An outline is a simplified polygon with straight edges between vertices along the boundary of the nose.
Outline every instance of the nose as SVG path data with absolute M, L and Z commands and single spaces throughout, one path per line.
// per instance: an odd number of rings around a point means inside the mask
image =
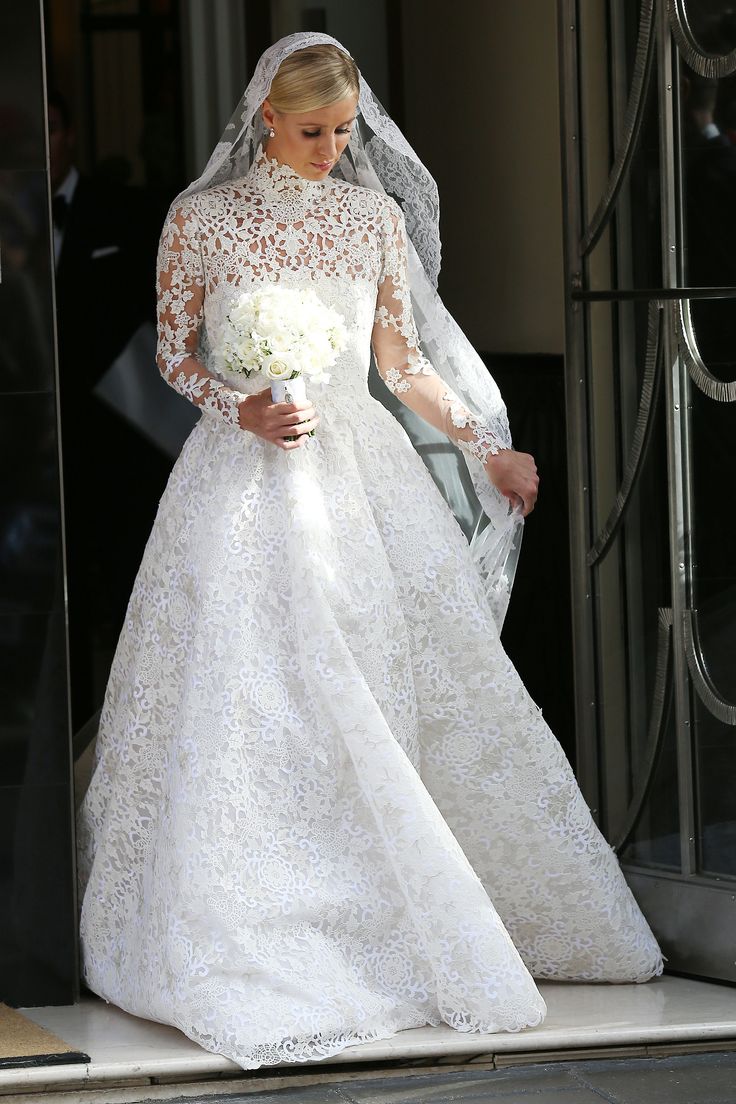
M 324 135 L 319 147 L 319 156 L 322 162 L 332 161 L 336 158 L 337 150 L 337 143 L 335 134 L 331 132 Z

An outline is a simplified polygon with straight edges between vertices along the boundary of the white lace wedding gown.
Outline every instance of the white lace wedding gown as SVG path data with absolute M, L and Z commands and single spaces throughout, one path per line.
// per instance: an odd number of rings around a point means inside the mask
M 371 339 L 382 378 L 409 406 L 481 455 L 494 445 L 488 428 L 469 419 L 419 353 L 406 285 L 404 224 L 399 206 L 383 194 L 330 178 L 314 183 L 262 157 L 243 181 L 198 194 L 185 202 L 164 230 L 160 255 L 160 366 L 170 384 L 204 410 L 171 473 L 133 590 L 106 692 L 91 782 L 77 815 L 83 976 L 91 990 L 133 1014 L 173 1025 L 209 1050 L 227 1055 L 244 1068 L 325 1057 L 357 1042 L 442 1020 L 460 1031 L 516 1030 L 541 1022 L 546 1008 L 531 978 L 642 981 L 662 971 L 660 951 L 583 799 L 564 755 L 506 656 L 464 536 L 404 430 L 367 388 Z M 237 427 L 238 392 L 213 374 L 223 319 L 235 291 L 277 281 L 289 287 L 311 286 L 345 318 L 350 340 L 315 402 L 322 421 L 307 445 L 288 453 Z

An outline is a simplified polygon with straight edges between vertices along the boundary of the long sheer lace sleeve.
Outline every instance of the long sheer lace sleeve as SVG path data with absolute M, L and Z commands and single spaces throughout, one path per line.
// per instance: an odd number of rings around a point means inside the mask
M 230 424 L 239 426 L 239 405 L 246 398 L 243 394 L 220 381 L 206 369 L 199 356 L 205 287 L 203 265 L 196 214 L 190 204 L 186 203 L 169 214 L 160 239 L 157 268 L 158 329 L 157 364 L 164 379 L 178 392 L 204 411 L 218 416 Z
M 488 423 L 465 407 L 457 395 L 441 378 L 421 351 L 418 334 L 412 310 L 408 278 L 406 231 L 403 213 L 395 201 L 389 199 L 383 243 L 383 264 L 379 280 L 372 343 L 378 371 L 389 389 L 406 405 L 430 424 L 444 433 L 461 449 L 483 461 L 489 453 L 495 453 L 506 446 L 495 434 Z

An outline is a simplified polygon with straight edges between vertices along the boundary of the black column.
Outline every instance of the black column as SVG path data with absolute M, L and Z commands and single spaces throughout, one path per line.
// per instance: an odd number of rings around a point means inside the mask
M 57 408 L 57 375 L 54 324 L 54 271 L 47 154 L 42 8 L 39 0 L 0 5 L 0 1000 L 15 1006 L 73 1003 L 78 997 L 72 783 Z

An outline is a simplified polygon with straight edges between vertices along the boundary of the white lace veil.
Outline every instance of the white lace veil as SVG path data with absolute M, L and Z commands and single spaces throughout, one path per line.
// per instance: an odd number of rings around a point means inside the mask
M 481 416 L 504 446 L 512 447 L 506 409 L 498 389 L 487 368 L 442 303 L 436 289 L 440 266 L 439 203 L 436 183 L 361 75 L 357 118 L 348 144 L 331 175 L 392 195 L 403 207 L 407 230 L 412 304 L 423 352 L 441 378 L 453 389 L 471 412 Z M 503 622 L 521 541 L 523 520 L 489 481 L 481 461 L 456 448 L 402 404 L 396 402 L 385 387 L 374 394 L 398 416 L 468 538 L 473 558 L 483 576 L 499 630 Z M 260 109 L 281 62 L 292 52 L 312 45 L 329 43 L 348 53 L 342 44 L 324 32 L 299 32 L 282 38 L 264 52 L 247 87 L 202 174 L 175 199 L 174 206 L 186 196 L 246 175 L 261 149 L 265 131 Z

